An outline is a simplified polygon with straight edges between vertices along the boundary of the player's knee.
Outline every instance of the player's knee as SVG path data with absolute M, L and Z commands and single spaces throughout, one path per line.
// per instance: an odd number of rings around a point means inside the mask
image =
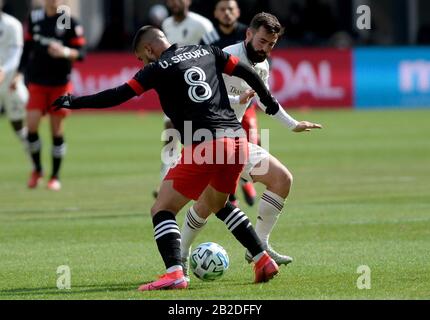
M 274 177 L 273 181 L 270 186 L 268 186 L 272 191 L 279 195 L 283 197 L 287 197 L 289 194 L 291 190 L 293 184 L 294 178 L 292 174 L 285 168 L 284 168 L 278 172 Z
M 196 202 L 193 207 L 198 216 L 203 219 L 207 219 L 211 214 L 212 213 L 211 211 L 205 203 L 200 202 Z

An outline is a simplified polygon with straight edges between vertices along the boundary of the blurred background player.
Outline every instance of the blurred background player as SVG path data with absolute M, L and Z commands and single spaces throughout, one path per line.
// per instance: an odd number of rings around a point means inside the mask
M 214 10 L 214 17 L 217 23 L 216 23 L 212 32 L 209 32 L 203 36 L 202 42 L 207 45 L 213 45 L 222 49 L 228 46 L 236 44 L 244 41 L 246 36 L 247 26 L 239 21 L 241 14 L 240 9 L 236 0 L 218 0 Z
M 178 44 L 180 46 L 199 44 L 205 34 L 212 32 L 214 29 L 212 22 L 206 18 L 189 10 L 192 3 L 192 0 L 167 0 L 166 4 L 172 15 L 163 21 L 162 28 L 168 40 L 172 43 Z
M 192 0 L 167 0 L 166 4 L 172 15 L 162 22 L 162 29 L 170 43 L 177 44 L 180 46 L 191 45 L 196 45 L 200 43 L 204 35 L 213 31 L 214 27 L 211 21 L 200 15 L 189 10 L 192 3 Z M 172 146 L 163 148 L 163 159 L 167 159 L 170 156 L 175 154 L 179 155 L 179 141 L 172 140 L 166 141 L 166 146 Z M 170 163 L 164 163 L 167 161 L 162 161 L 161 171 L 160 175 L 162 180 L 165 177 L 171 165 Z M 169 118 L 165 117 L 164 119 L 165 129 L 173 129 L 173 124 Z M 156 198 L 158 192 L 157 191 L 153 193 Z
M 15 18 L 3 12 L 3 0 L 0 0 L 0 108 L 3 108 L 17 136 L 21 141 L 27 151 L 27 129 L 25 125 L 25 117 L 26 115 L 25 108 L 28 101 L 28 91 L 24 84 L 22 77 L 17 76 L 17 72 L 23 50 L 23 29 L 21 23 Z
M 148 16 L 150 23 L 154 26 L 161 29 L 164 21 L 169 15 L 169 13 L 167 9 L 164 5 L 160 4 L 155 4 L 157 5 L 154 5 L 149 9 Z
M 249 158 L 241 177 L 248 181 L 259 182 L 266 186 L 266 190 L 263 194 L 259 205 L 258 216 L 255 229 L 265 249 L 278 265 L 291 263 L 293 259 L 286 255 L 279 254 L 269 244 L 270 235 L 278 220 L 291 189 L 293 181 L 292 175 L 283 164 L 255 143 L 249 143 Z M 260 13 L 254 17 L 246 34 L 246 40 L 241 43 L 225 48 L 224 51 L 239 58 L 241 62 L 254 69 L 268 88 L 270 70 L 267 59 L 275 46 L 279 38 L 283 33 L 283 28 L 275 16 L 265 13 Z M 185 273 L 188 274 L 188 259 L 191 245 L 206 223 L 206 219 L 212 213 L 199 200 L 188 212 L 182 228 L 182 235 L 181 252 Z M 249 98 L 253 96 L 253 92 L 247 83 L 237 77 L 224 76 L 225 83 L 230 96 L 230 103 L 240 122 L 250 102 L 241 104 L 242 93 Z M 280 105 L 279 112 L 273 116 L 294 132 L 310 131 L 312 129 L 320 129 L 322 125 L 310 123 L 306 121 L 298 122 L 286 113 Z M 261 172 L 263 161 L 268 166 L 266 172 Z M 253 262 L 248 251 L 245 256 L 247 262 Z M 266 106 L 259 101 L 259 106 L 266 111 Z
M 205 35 L 202 40 L 202 44 L 213 45 L 223 49 L 224 48 L 244 41 L 246 37 L 247 26 L 239 22 L 239 20 L 241 13 L 239 6 L 236 0 L 218 0 L 215 7 L 214 16 L 217 22 L 215 25 L 215 30 Z M 242 124 L 243 127 L 247 133 L 248 139 L 252 143 L 257 144 L 259 143 L 258 132 L 258 124 L 256 112 L 256 107 L 254 104 L 250 104 L 243 117 Z M 255 202 L 257 194 L 252 182 L 241 179 L 241 187 L 246 201 L 248 205 L 253 206 Z M 233 204 L 238 205 L 236 195 L 230 195 L 230 200 Z
M 41 142 L 38 132 L 41 120 L 44 115 L 49 114 L 53 146 L 52 153 L 52 174 L 47 185 L 48 189 L 55 191 L 61 190 L 59 175 L 62 160 L 66 152 L 66 146 L 64 136 L 64 119 L 69 115 L 70 111 L 66 110 L 55 111 L 50 107 L 57 97 L 72 91 L 72 86 L 70 80 L 72 65 L 74 61 L 83 59 L 85 40 L 82 26 L 73 18 L 58 10 L 63 1 L 59 0 L 46 0 L 44 9 L 32 11 L 28 23 L 28 27 L 25 37 L 24 53 L 21 60 L 20 70 L 25 74 L 29 89 L 30 98 L 27 110 L 28 136 L 29 148 L 34 165 L 34 169 L 28 182 L 28 186 L 31 190 L 37 187 L 43 175 L 43 170 L 41 162 Z

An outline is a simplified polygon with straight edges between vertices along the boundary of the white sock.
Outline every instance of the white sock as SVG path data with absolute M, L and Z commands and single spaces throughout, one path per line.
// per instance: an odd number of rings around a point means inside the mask
M 32 160 L 30 151 L 30 147 L 29 143 L 27 139 L 28 135 L 28 131 L 27 127 L 24 127 L 20 130 L 15 131 L 16 135 L 22 143 L 24 148 L 24 150 L 31 164 L 32 164 L 33 170 L 35 170 L 35 168 Z
M 190 253 L 191 247 L 192 244 L 207 222 L 207 219 L 204 219 L 198 216 L 197 212 L 196 212 L 192 206 L 188 211 L 182 228 L 181 235 L 181 256 L 183 260 L 188 257 Z
M 253 256 L 253 261 L 256 263 L 264 256 L 266 252 L 264 251 L 262 252 L 256 256 L 254 258 Z
M 279 217 L 284 206 L 285 200 L 281 197 L 270 191 L 266 191 L 263 195 L 260 202 L 259 211 L 259 215 L 257 221 L 255 230 L 262 243 L 264 247 L 268 245 L 270 234 L 276 224 Z
M 177 266 L 173 266 L 168 269 L 167 269 L 166 273 L 172 273 L 177 271 L 181 271 L 183 270 L 182 266 L 178 265 Z

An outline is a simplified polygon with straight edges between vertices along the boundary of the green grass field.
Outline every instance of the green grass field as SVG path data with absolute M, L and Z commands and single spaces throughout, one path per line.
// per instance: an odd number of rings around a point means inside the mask
M 214 241 L 225 247 L 232 263 L 228 272 L 219 282 L 205 283 L 194 277 L 189 290 L 178 292 L 137 293 L 137 286 L 163 273 L 163 264 L 155 245 L 149 211 L 153 201 L 152 192 L 159 179 L 160 138 L 162 123 L 161 115 L 111 114 L 94 114 L 74 115 L 67 123 L 68 156 L 63 169 L 63 192 L 50 193 L 43 187 L 33 192 L 26 189 L 29 165 L 5 118 L 0 118 L 0 299 L 297 299 L 430 299 L 430 110 L 408 111 L 327 111 L 304 113 L 292 112 L 297 118 L 321 122 L 326 129 L 308 134 L 293 134 L 286 131 L 276 121 L 260 115 L 261 128 L 271 128 L 271 152 L 285 163 L 295 175 L 294 190 L 270 241 L 275 248 L 294 257 L 295 261 L 290 267 L 282 267 L 279 277 L 267 284 L 254 286 L 252 268 L 244 261 L 244 251 L 217 219 L 211 219 L 197 242 Z M 71 268 L 72 290 L 57 290 L 57 266 L 66 265 Z M 367 265 L 371 270 L 371 290 L 358 290 L 356 283 L 358 278 L 357 267 Z M 46 121 L 42 129 L 45 170 L 50 171 L 50 143 Z M 255 223 L 257 209 L 247 207 L 242 201 L 242 207 Z M 183 213 L 177 218 L 182 225 Z

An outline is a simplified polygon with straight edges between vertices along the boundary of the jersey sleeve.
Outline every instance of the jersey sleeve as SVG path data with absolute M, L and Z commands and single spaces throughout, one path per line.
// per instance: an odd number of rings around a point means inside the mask
M 216 29 L 212 29 L 214 30 L 207 32 L 204 34 L 200 43 L 202 45 L 212 45 L 216 43 L 220 40 L 220 37 Z
M 215 29 L 211 21 L 207 19 L 206 19 L 202 21 L 202 26 L 204 30 L 204 33 L 209 33 L 215 30 Z
M 23 54 L 22 54 L 19 66 L 19 72 L 24 73 L 27 67 L 29 59 L 30 59 L 30 54 L 33 48 L 34 43 L 33 38 L 33 23 L 30 15 L 27 21 L 24 25 L 24 47 Z
M 265 75 L 262 80 L 263 80 L 263 81 L 268 89 L 270 90 L 270 81 L 269 83 L 270 77 L 270 66 L 268 62 L 267 61 L 266 67 L 267 73 L 266 71 Z
M 154 82 L 157 80 L 156 75 L 157 71 L 156 64 L 152 63 L 141 70 L 130 80 L 127 83 L 133 90 L 137 96 L 141 95 L 145 92 L 150 90 L 154 88 Z
M 211 49 L 214 55 L 215 55 L 217 67 L 221 72 L 231 76 L 234 70 L 240 61 L 240 59 L 239 58 L 224 51 L 217 47 L 211 45 Z
M 73 48 L 79 49 L 84 47 L 86 44 L 86 39 L 84 35 L 84 29 L 82 25 L 77 20 L 72 18 L 71 21 L 71 25 L 70 34 L 68 42 L 69 42 L 68 45 Z
M 24 41 L 27 42 L 32 42 L 33 40 L 33 23 L 30 15 L 24 25 Z
M 16 20 L 11 26 L 9 34 L 9 38 L 7 42 L 7 49 L 3 63 L 3 69 L 5 73 L 9 75 L 13 73 L 18 69 L 23 49 L 23 32 L 22 25 Z
M 11 46 L 19 47 L 23 47 L 24 42 L 23 41 L 23 28 L 21 24 L 17 20 L 16 23 L 13 24 L 13 30 L 10 43 Z

